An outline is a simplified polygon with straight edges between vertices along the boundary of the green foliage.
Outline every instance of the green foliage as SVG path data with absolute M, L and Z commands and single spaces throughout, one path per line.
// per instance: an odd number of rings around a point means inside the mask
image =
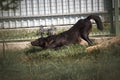
M 0 0 L 0 10 L 4 10 L 7 11 L 11 9 L 14 10 L 18 8 L 19 6 L 20 1 L 23 1 L 21 0 Z

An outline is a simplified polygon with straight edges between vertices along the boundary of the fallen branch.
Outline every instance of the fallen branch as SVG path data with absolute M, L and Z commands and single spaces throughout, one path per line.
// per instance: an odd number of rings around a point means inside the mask
M 94 50 L 108 47 L 115 44 L 120 44 L 120 36 L 116 36 L 118 37 L 115 37 L 109 40 L 107 40 L 103 42 L 93 46 L 91 46 L 87 48 L 86 47 L 86 52 L 90 52 Z

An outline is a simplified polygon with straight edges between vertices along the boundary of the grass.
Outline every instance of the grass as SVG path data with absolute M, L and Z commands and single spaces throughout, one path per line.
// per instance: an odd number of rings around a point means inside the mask
M 110 36 L 110 23 L 103 23 L 103 29 L 104 27 L 103 31 L 98 30 L 96 26 L 96 24 L 94 24 L 92 28 L 92 32 L 89 34 L 93 36 L 98 35 L 108 35 L 109 34 Z
M 38 47 L 34 47 L 30 46 L 32 47 L 26 49 L 25 51 L 26 55 L 27 53 L 29 57 L 32 56 L 32 57 L 35 56 L 39 58 L 43 57 L 48 58 L 46 57 L 50 58 L 48 57 L 53 58 L 66 57 L 70 57 L 75 56 L 79 54 L 82 54 L 84 52 L 85 48 L 85 46 L 82 46 L 78 44 L 73 45 L 65 46 L 57 50 L 52 49 L 42 50 L 40 50 L 42 49 Z
M 120 45 L 118 44 L 113 45 L 110 47 L 103 49 L 93 50 L 95 51 L 88 53 L 89 52 L 85 52 L 85 46 L 78 45 L 76 44 L 77 45 L 72 45 L 66 46 L 58 50 L 53 50 L 49 49 L 45 50 L 41 50 L 40 48 L 36 47 L 31 47 L 24 50 L 19 51 L 17 50 L 15 51 L 7 50 L 5 54 L 5 57 L 1 58 L 0 59 L 0 80 L 119 80 L 120 78 L 119 76 L 120 72 L 120 52 L 119 54 Z
M 7 40 L 14 39 L 21 39 L 26 38 L 24 39 L 29 38 L 27 39 L 31 38 L 38 37 L 39 33 L 40 33 L 39 30 L 40 29 L 33 29 L 28 28 L 24 29 L 4 29 L 0 30 L 0 40 L 3 39 L 9 39 Z M 97 29 L 95 24 L 94 26 L 93 24 L 92 33 L 91 31 L 90 35 L 105 35 L 109 34 L 110 30 L 110 23 L 104 23 L 104 30 L 102 32 Z M 60 33 L 66 30 L 63 29 L 61 30 L 57 30 L 57 33 Z M 48 35 L 47 34 L 47 33 L 48 32 L 44 33 L 44 36 Z
M 29 29 L 4 29 L 0 30 L 0 38 L 3 39 L 14 39 L 27 38 L 25 37 L 29 38 L 36 37 L 39 33 L 40 32 L 36 29 L 33 30 Z
M 8 50 L 7 52 L 6 50 L 5 57 L 1 58 L 0 59 L 0 80 L 25 80 L 25 77 L 28 75 L 26 74 L 27 70 L 25 63 L 24 65 L 20 58 L 20 53 L 22 52 L 18 51 L 14 52 L 15 51 Z

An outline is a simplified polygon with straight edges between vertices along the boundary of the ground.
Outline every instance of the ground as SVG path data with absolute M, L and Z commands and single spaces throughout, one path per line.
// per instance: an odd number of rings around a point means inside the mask
M 86 50 L 86 51 L 90 52 L 96 49 L 105 48 L 106 48 L 112 45 L 118 44 L 119 46 L 120 42 L 120 36 L 116 36 L 118 37 L 113 37 L 112 39 L 104 41 L 96 45 L 88 47 Z
M 10 49 L 11 50 L 6 50 L 2 57 L 2 55 L 1 54 L 0 63 L 0 80 L 120 80 L 120 56 L 119 52 L 120 46 L 120 37 L 118 36 L 119 37 L 115 37 L 109 40 L 100 41 L 100 42 L 101 43 L 94 46 L 100 45 L 102 46 L 96 48 L 92 48 L 92 51 L 90 52 L 85 52 L 86 47 L 78 45 L 79 44 L 75 45 L 67 46 L 59 50 L 51 50 L 51 49 L 40 51 L 39 48 L 33 48 L 33 47 L 21 50 L 19 50 L 15 49 L 17 45 L 22 46 L 23 46 L 21 42 L 17 43 L 15 41 L 13 45 L 13 43 L 9 43 L 9 47 L 14 49 L 14 51 Z M 23 42 L 25 44 L 31 44 L 28 42 Z M 88 47 L 87 50 L 88 48 L 90 49 L 92 47 Z M 14 44 L 14 48 L 13 46 Z
M 31 45 L 30 42 L 32 41 L 25 41 L 19 42 L 21 41 L 17 42 L 6 42 L 4 43 L 5 47 L 5 49 L 20 49 L 18 50 L 23 49 L 24 49 L 30 46 Z M 99 42 L 101 45 L 101 42 L 104 42 L 108 39 L 110 39 L 110 37 L 91 37 L 92 40 L 94 40 L 94 42 L 98 44 Z M 79 43 L 82 45 L 86 45 L 84 46 L 88 45 L 86 41 L 83 40 Z M 0 50 L 4 49 L 3 48 L 3 43 L 1 41 L 0 46 Z

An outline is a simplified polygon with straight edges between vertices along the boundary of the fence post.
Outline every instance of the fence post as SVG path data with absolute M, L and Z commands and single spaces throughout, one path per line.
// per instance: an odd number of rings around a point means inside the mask
M 115 9 L 114 14 L 115 18 L 114 16 L 115 24 L 114 22 L 115 30 L 115 34 L 116 36 L 120 35 L 120 31 L 119 18 L 119 0 L 114 0 L 114 11 Z
M 109 9 L 110 21 L 111 26 L 110 31 L 111 34 L 114 35 L 115 35 L 115 31 L 114 20 L 113 22 L 114 18 L 113 20 L 114 16 L 113 18 L 114 14 L 113 1 L 114 0 L 110 0 L 109 3 Z
M 2 55 L 3 59 L 5 58 L 5 37 L 3 35 L 2 39 L 2 43 L 3 45 L 2 46 L 3 48 L 2 53 L 3 51 Z M 4 29 L 4 24 L 1 25 L 2 29 Z

